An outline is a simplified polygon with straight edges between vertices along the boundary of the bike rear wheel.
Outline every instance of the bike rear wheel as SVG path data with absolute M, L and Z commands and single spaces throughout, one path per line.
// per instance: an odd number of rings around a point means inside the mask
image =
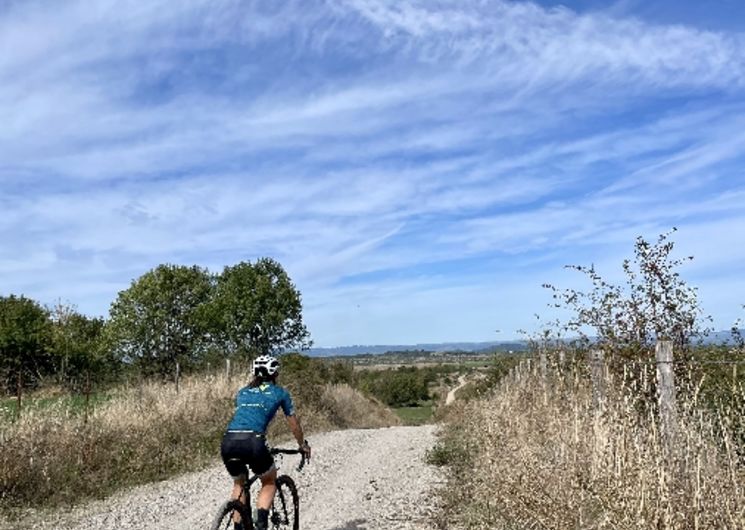
M 233 530 L 233 516 L 236 511 L 239 514 L 245 530 L 254 530 L 251 512 L 245 505 L 238 501 L 234 500 L 230 501 L 226 501 L 221 507 L 212 523 L 211 530 Z
M 299 530 L 299 496 L 294 482 L 288 475 L 282 475 L 276 479 L 277 490 L 269 516 L 269 530 Z

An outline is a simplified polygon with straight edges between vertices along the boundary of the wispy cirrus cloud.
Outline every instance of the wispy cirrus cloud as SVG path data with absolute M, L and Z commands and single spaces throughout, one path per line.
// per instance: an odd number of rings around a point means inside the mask
M 36 2 L 11 3 L 0 11 L 0 237 L 0 292 L 23 292 L 47 302 L 61 296 L 94 313 L 105 313 L 111 299 L 133 278 L 160 262 L 196 263 L 213 268 L 264 255 L 280 258 L 301 288 L 317 343 L 424 341 L 491 337 L 492 325 L 507 329 L 529 326 L 532 312 L 509 308 L 543 307 L 538 284 L 551 279 L 562 264 L 586 260 L 611 263 L 629 250 L 634 237 L 678 225 L 685 252 L 706 255 L 690 274 L 704 289 L 736 276 L 733 267 L 745 245 L 743 150 L 742 89 L 745 82 L 745 35 L 685 26 L 667 26 L 617 11 L 583 13 L 524 2 L 347 0 L 266 2 L 236 0 Z M 334 329 L 345 298 L 370 309 L 344 332 Z M 733 288 L 728 296 L 718 295 L 712 312 L 727 326 L 731 308 L 745 293 Z M 468 299 L 478 301 L 473 312 L 462 311 Z M 492 298 L 511 301 L 489 307 Z

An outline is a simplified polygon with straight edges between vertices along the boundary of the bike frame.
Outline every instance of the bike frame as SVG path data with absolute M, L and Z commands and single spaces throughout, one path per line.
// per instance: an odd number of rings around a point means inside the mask
M 301 461 L 297 469 L 299 473 L 303 468 L 306 462 L 306 457 L 303 451 L 296 449 L 289 449 L 273 448 L 269 450 L 272 455 L 283 454 L 291 455 L 296 454 L 301 454 Z M 241 492 L 241 496 L 245 496 L 245 504 L 250 510 L 251 506 L 250 491 L 251 486 L 262 476 L 255 474 L 247 479 L 244 483 Z M 279 467 L 275 465 L 275 468 L 278 472 Z

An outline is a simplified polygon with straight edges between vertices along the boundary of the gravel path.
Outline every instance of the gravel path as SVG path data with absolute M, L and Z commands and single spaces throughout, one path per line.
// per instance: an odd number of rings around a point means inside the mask
M 446 405 L 449 405 L 455 401 L 456 396 L 456 392 L 465 386 L 468 382 L 465 375 L 461 375 L 459 379 L 457 386 L 451 389 L 448 393 L 446 399 Z
M 281 471 L 292 475 L 299 487 L 301 509 L 301 528 L 316 530 L 430 529 L 429 516 L 434 508 L 431 490 L 441 482 L 441 472 L 424 462 L 425 451 L 434 444 L 435 426 L 428 425 L 419 427 L 396 427 L 372 430 L 350 430 L 325 433 L 310 437 L 314 453 L 312 462 L 299 474 L 295 469 L 298 459 L 286 456 Z M 47 527 L 71 530 L 87 530 L 115 528 L 120 530 L 179 529 L 207 529 L 218 506 L 227 496 L 231 482 L 221 463 L 205 470 L 184 475 L 171 480 L 139 487 L 116 495 L 105 501 L 95 501 L 64 515 Z

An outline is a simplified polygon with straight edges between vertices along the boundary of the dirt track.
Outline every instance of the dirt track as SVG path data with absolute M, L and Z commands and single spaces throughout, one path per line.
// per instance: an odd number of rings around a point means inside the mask
M 446 405 L 449 405 L 455 401 L 456 396 L 456 392 L 465 386 L 468 382 L 465 375 L 461 375 L 459 379 L 457 385 L 448 392 L 446 399 Z
M 426 464 L 423 457 L 434 442 L 435 426 L 418 427 L 397 427 L 373 430 L 353 430 L 325 433 L 311 437 L 314 453 L 313 461 L 300 473 L 294 471 L 298 460 L 287 456 L 281 471 L 292 475 L 299 487 L 301 508 L 301 529 L 322 530 L 432 529 L 429 517 L 433 510 L 432 489 L 440 480 L 441 471 Z M 45 527 L 78 530 L 108 529 L 207 529 L 218 506 L 226 498 L 231 481 L 220 462 L 210 468 L 159 483 L 143 486 L 114 496 L 106 501 L 96 501 L 65 515 Z

